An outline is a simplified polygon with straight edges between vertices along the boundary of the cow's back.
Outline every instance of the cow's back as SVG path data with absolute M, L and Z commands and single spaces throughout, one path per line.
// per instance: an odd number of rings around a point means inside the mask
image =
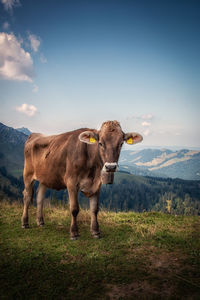
M 48 187 L 53 188 L 59 190 L 65 188 L 66 186 L 64 179 L 66 171 L 66 165 L 68 150 L 73 148 L 73 150 L 79 152 L 80 149 L 77 150 L 78 147 L 82 146 L 78 138 L 80 132 L 86 130 L 84 129 L 78 130 L 62 134 L 50 136 L 46 136 L 39 133 L 35 133 L 31 134 L 26 142 L 25 147 L 25 153 L 24 178 L 28 177 L 39 181 Z

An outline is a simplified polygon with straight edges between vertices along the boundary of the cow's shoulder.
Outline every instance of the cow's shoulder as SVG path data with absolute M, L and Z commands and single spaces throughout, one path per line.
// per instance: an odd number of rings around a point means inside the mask
M 50 141 L 49 137 L 39 133 L 32 133 L 27 140 L 25 146 L 25 154 L 26 156 L 32 153 L 35 153 L 40 152 L 49 147 L 50 143 Z
M 26 141 L 26 144 L 28 144 L 32 143 L 36 140 L 41 137 L 44 137 L 44 135 L 40 133 L 32 133 L 32 135 L 31 133 Z

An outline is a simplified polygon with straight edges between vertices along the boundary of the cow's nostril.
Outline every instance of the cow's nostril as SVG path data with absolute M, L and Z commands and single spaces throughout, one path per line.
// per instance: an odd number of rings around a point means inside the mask
M 114 170 L 116 169 L 116 166 L 110 166 L 112 167 L 109 169 Z
M 117 164 L 115 163 L 105 163 L 105 170 L 108 172 L 115 172 L 117 167 Z

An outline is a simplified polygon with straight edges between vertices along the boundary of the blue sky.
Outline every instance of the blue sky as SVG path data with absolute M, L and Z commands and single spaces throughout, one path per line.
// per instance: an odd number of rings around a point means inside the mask
M 48 134 L 60 133 L 82 127 L 98 128 L 103 121 L 117 119 L 121 124 L 124 131 L 138 131 L 144 136 L 143 146 L 167 146 L 200 147 L 199 113 L 200 109 L 200 2 L 192 0 L 156 1 L 125 1 L 100 1 L 96 0 L 86 1 L 70 1 L 0 0 L 0 98 L 1 104 L 0 121 L 15 128 L 23 126 L 27 127 L 32 131 Z

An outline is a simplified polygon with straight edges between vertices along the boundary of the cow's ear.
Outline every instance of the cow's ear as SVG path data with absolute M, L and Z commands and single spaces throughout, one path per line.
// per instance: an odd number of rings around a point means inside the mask
M 143 139 L 143 138 L 139 133 L 131 132 L 133 133 L 129 133 L 125 134 L 125 135 L 124 139 L 126 143 L 130 145 L 138 143 L 142 141 Z
M 82 132 L 79 136 L 79 140 L 82 142 L 89 144 L 94 144 L 98 142 L 98 134 L 92 131 L 86 131 Z

